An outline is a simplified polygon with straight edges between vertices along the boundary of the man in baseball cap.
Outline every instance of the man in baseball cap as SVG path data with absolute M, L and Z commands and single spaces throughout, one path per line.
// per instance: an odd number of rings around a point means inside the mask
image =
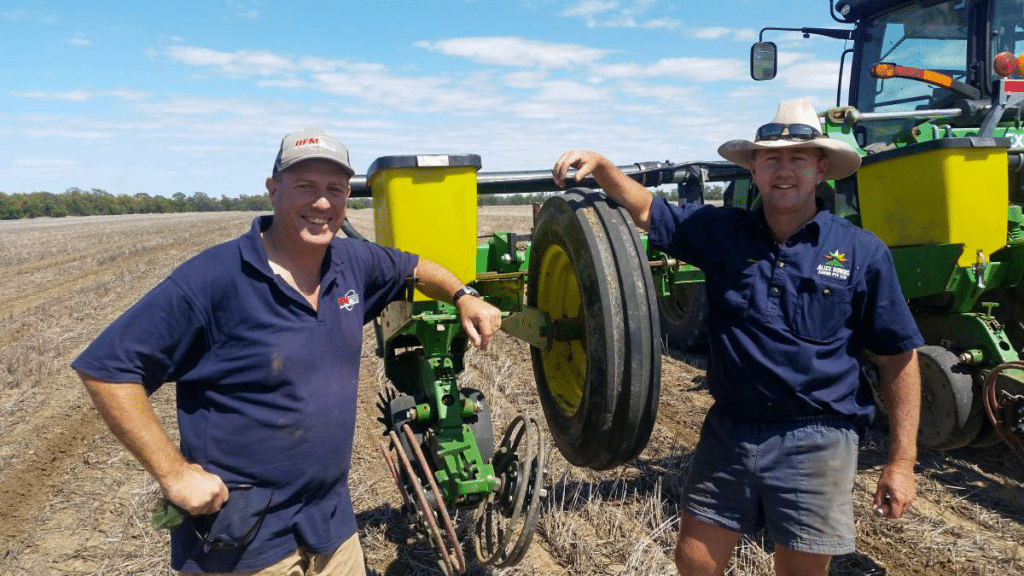
M 684 487 L 676 562 L 681 574 L 722 575 L 742 534 L 767 528 L 774 538 L 777 574 L 826 575 L 831 556 L 855 551 L 855 531 L 852 501 L 859 435 L 875 413 L 872 390 L 860 381 L 858 356 L 864 346 L 878 357 L 881 393 L 890 422 L 890 457 L 878 480 L 873 508 L 888 518 L 900 518 L 915 496 L 914 468 L 920 397 L 920 377 L 914 348 L 925 343 L 903 298 L 889 250 L 878 238 L 826 210 L 814 191 L 821 182 L 851 176 L 860 165 L 860 155 L 849 145 L 826 137 L 809 101 L 782 101 L 774 118 L 757 129 L 754 140 L 729 140 L 718 149 L 723 157 L 749 169 L 762 203 L 756 210 L 690 204 L 679 206 L 657 198 L 599 153 L 576 150 L 563 153 L 553 168 L 554 180 L 562 186 L 569 168 L 576 168 L 576 180 L 592 174 L 607 194 L 629 211 L 638 227 L 650 231 L 649 241 L 676 258 L 700 266 L 705 274 L 709 307 L 710 358 L 706 382 L 715 401 L 706 418 Z
M 172 567 L 183 574 L 206 573 L 276 576 L 282 574 L 363 575 L 364 565 L 348 483 L 356 414 L 358 377 L 364 324 L 406 293 L 407 279 L 414 278 L 424 295 L 455 304 L 470 342 L 483 349 L 500 326 L 501 312 L 468 290 L 447 269 L 419 256 L 360 240 L 335 237 L 344 217 L 353 172 L 346 147 L 322 130 L 313 127 L 285 136 L 266 186 L 275 212 L 255 219 L 248 233 L 195 255 L 114 322 L 73 362 L 99 411 L 114 432 L 159 483 L 166 499 L 190 515 L 171 535 Z M 174 444 L 154 417 L 146 396 L 168 381 L 176 381 L 180 447 Z

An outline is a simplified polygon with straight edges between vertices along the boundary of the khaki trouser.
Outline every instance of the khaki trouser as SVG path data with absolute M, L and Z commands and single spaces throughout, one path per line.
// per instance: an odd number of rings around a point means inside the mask
M 212 576 L 365 576 L 365 563 L 363 553 L 358 538 L 358 534 L 354 534 L 332 553 L 314 554 L 305 551 L 300 548 L 281 561 L 258 571 L 215 575 Z M 179 576 L 198 576 L 193 573 L 179 573 Z

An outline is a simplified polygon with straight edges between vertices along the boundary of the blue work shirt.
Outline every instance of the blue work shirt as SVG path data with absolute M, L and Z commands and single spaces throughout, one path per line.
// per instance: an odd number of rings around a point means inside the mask
M 751 422 L 781 422 L 822 415 L 845 415 L 862 428 L 871 422 L 875 410 L 871 390 L 860 382 L 858 355 L 864 347 L 879 355 L 894 355 L 923 345 L 923 340 L 901 291 L 889 249 L 874 235 L 823 209 L 783 245 L 776 242 L 762 210 L 748 211 L 737 208 L 700 205 L 677 206 L 656 198 L 651 209 L 650 241 L 673 256 L 703 268 L 709 303 L 710 356 L 706 382 L 715 401 L 732 417 Z
M 280 560 L 301 546 L 314 553 L 330 552 L 356 532 L 357 526 L 347 483 L 354 432 L 363 325 L 399 296 L 419 259 L 414 255 L 347 238 L 333 238 L 324 258 L 318 311 L 269 267 L 260 232 L 270 226 L 272 216 L 257 217 L 247 235 L 208 249 L 186 262 L 109 326 L 71 365 L 98 379 L 113 382 L 142 382 L 150 394 L 165 382 L 175 381 L 182 454 L 229 484 L 253 484 L 243 516 L 255 523 L 273 490 L 269 510 L 252 543 L 241 551 L 205 549 L 187 521 L 172 534 L 172 565 L 176 570 L 216 572 L 255 571 Z

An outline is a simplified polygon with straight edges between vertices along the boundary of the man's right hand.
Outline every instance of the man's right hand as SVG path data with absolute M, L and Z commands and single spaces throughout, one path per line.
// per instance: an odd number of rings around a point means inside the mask
M 188 463 L 174 475 L 161 483 L 161 487 L 167 500 L 179 507 L 191 516 L 209 515 L 218 512 L 229 498 L 229 491 L 221 478 L 206 471 L 199 464 Z
M 552 169 L 552 177 L 558 186 L 564 188 L 566 176 L 570 168 L 576 168 L 575 181 L 579 184 L 586 176 L 593 176 L 597 183 L 607 196 L 626 209 L 638 228 L 645 231 L 650 231 L 650 213 L 653 197 L 650 191 L 639 183 L 626 175 L 607 158 L 599 153 L 586 150 L 569 150 L 561 155 Z
M 611 162 L 602 155 L 596 152 L 585 150 L 569 150 L 562 154 L 552 169 L 552 175 L 555 182 L 560 188 L 565 188 L 565 178 L 569 168 L 576 168 L 575 182 L 579 183 L 586 177 L 594 173 L 597 168 L 604 162 L 611 166 Z M 600 184 L 600 179 L 597 174 L 593 174 Z

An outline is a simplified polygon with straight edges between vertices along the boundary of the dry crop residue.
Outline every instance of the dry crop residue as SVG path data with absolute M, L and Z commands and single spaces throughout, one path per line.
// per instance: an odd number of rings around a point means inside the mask
M 148 527 L 148 514 L 158 494 L 153 482 L 107 432 L 67 363 L 110 321 L 184 260 L 206 247 L 246 231 L 252 214 L 208 214 L 75 218 L 0 223 L 0 302 L 0 550 L 0 575 L 81 574 L 169 574 L 167 536 Z M 671 574 L 680 485 L 710 399 L 703 387 L 705 357 L 672 353 L 664 357 L 658 421 L 647 449 L 633 462 L 602 474 L 572 467 L 551 447 L 548 500 L 535 538 L 524 562 L 503 575 Z M 922 452 L 918 467 L 919 499 L 906 518 L 895 522 L 874 519 L 869 510 L 875 482 L 885 460 L 885 434 L 873 430 L 863 441 L 856 492 L 858 552 L 835 560 L 832 575 L 1003 575 L 1024 573 L 1024 468 L 1002 447 L 976 452 Z M 376 420 L 375 395 L 386 382 L 370 328 L 365 331 L 359 410 L 351 483 L 365 552 L 371 568 L 382 574 L 439 574 L 429 546 L 412 540 L 399 511 L 400 499 L 380 455 L 381 427 Z M 518 411 L 541 417 L 527 345 L 501 334 L 486 352 L 470 350 L 460 384 L 482 390 L 489 400 L 498 437 Z M 771 540 L 755 535 L 742 541 L 729 574 L 771 575 Z M 530 232 L 530 207 L 481 207 L 480 233 L 499 231 Z M 162 422 L 174 434 L 173 390 L 168 385 L 151 398 Z M 373 213 L 365 210 L 349 212 L 357 229 L 372 237 Z M 492 573 L 474 565 L 472 574 Z

